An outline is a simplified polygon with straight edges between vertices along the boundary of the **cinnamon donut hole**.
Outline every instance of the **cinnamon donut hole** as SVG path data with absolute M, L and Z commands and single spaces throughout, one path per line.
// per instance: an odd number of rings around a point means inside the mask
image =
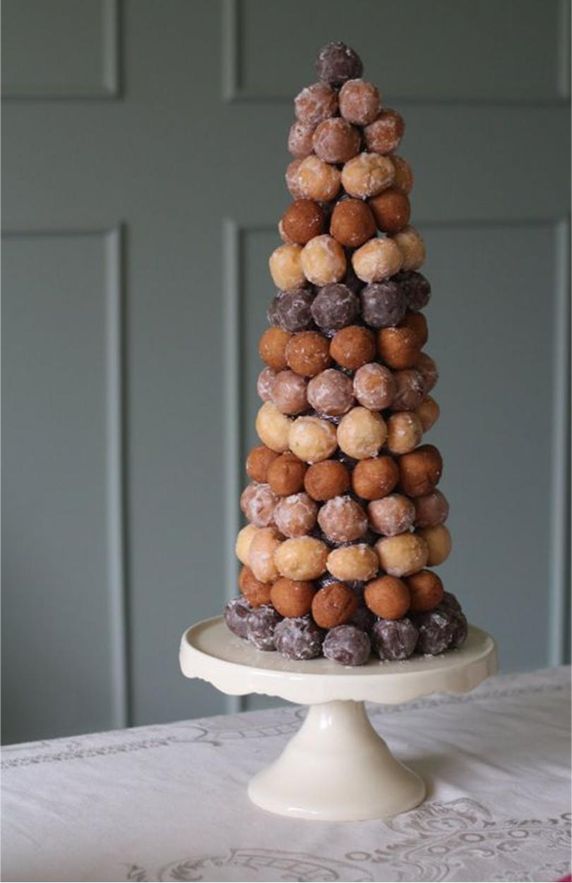
M 415 516 L 415 507 L 411 500 L 400 494 L 391 494 L 381 499 L 370 502 L 368 508 L 369 522 L 374 531 L 385 536 L 395 536 L 409 530 L 413 524 Z
M 325 214 L 323 209 L 315 200 L 305 199 L 299 199 L 290 204 L 282 216 L 281 223 L 284 234 L 290 242 L 304 246 L 312 238 L 324 232 L 325 224 Z
M 376 350 L 374 334 L 369 330 L 361 326 L 351 325 L 337 331 L 331 340 L 329 351 L 333 360 L 343 368 L 354 371 L 374 359 Z
M 398 370 L 413 368 L 419 356 L 421 348 L 418 332 L 409 327 L 401 325 L 396 327 L 387 327 L 379 329 L 377 336 L 377 346 L 380 357 L 389 367 Z
M 306 581 L 316 579 L 322 575 L 326 568 L 326 560 L 328 556 L 328 547 L 320 540 L 308 536 L 285 540 L 277 549 L 274 556 L 275 565 L 280 575 L 296 581 Z
M 304 476 L 304 487 L 309 496 L 318 501 L 323 502 L 342 495 L 348 491 L 350 486 L 350 474 L 347 468 L 337 460 L 324 460 L 310 466 Z
M 368 583 L 365 588 L 364 599 L 367 606 L 373 613 L 384 619 L 394 620 L 401 619 L 407 612 L 410 606 L 410 592 L 405 582 L 395 576 L 385 575 Z
M 246 472 L 251 480 L 261 483 L 267 483 L 268 470 L 272 462 L 279 457 L 277 452 L 273 451 L 264 445 L 260 445 L 252 448 L 249 453 L 246 460 Z
M 338 169 L 334 166 L 324 162 L 313 154 L 300 161 L 299 165 L 290 174 L 290 191 L 295 198 L 307 198 L 322 202 L 329 202 L 335 198 L 339 192 L 341 185 L 341 175 Z
M 445 525 L 441 524 L 434 527 L 422 528 L 417 533 L 426 541 L 429 551 L 427 562 L 428 566 L 437 566 L 444 562 L 449 556 L 452 545 L 451 535 L 448 529 Z
M 315 595 L 312 601 L 312 616 L 318 626 L 329 629 L 343 624 L 349 621 L 356 611 L 358 606 L 358 597 L 346 584 L 335 581 L 320 589 Z
M 420 421 L 422 426 L 423 432 L 428 432 L 437 421 L 440 415 L 440 408 L 437 402 L 430 396 L 426 396 L 426 397 L 416 411 L 416 414 Z
M 304 477 L 307 467 L 301 460 L 292 453 L 288 451 L 278 456 L 269 465 L 267 472 L 267 481 L 274 493 L 280 496 L 289 496 L 299 492 L 303 489 L 304 483 Z
M 410 592 L 410 610 L 415 613 L 428 611 L 433 609 L 439 605 L 443 599 L 444 591 L 443 584 L 441 580 L 436 574 L 429 570 L 422 570 L 406 578 L 406 582 Z
M 424 314 L 420 312 L 415 312 L 409 311 L 401 322 L 399 327 L 408 329 L 416 335 L 417 342 L 421 348 L 428 342 L 428 325 L 427 320 Z M 418 363 L 421 362 L 422 369 L 429 370 L 429 365 L 425 359 L 421 358 L 424 354 L 421 353 L 417 360 Z M 433 363 L 432 368 L 436 370 L 436 364 L 431 360 Z
M 239 587 L 241 592 L 252 607 L 257 607 L 270 603 L 271 584 L 263 582 L 257 579 L 251 569 L 246 566 L 242 566 L 239 576 Z
M 373 578 L 377 573 L 379 566 L 379 560 L 375 550 L 366 544 L 355 544 L 340 547 L 331 551 L 327 558 L 327 570 L 335 579 L 346 582 L 365 581 Z
M 386 445 L 392 454 L 400 455 L 411 452 L 421 443 L 423 435 L 423 428 L 421 420 L 416 412 L 410 412 L 404 411 L 391 414 L 387 420 L 387 434 Z
M 343 164 L 359 153 L 361 141 L 360 132 L 345 119 L 338 117 L 334 117 L 323 121 L 316 127 L 312 139 L 313 148 L 316 155 L 325 162 L 335 164 Z
M 449 512 L 449 504 L 445 496 L 438 490 L 434 490 L 429 494 L 415 498 L 414 502 L 416 513 L 415 522 L 415 526 L 419 528 L 434 527 L 442 524 L 447 520 Z
M 441 478 L 443 466 L 442 458 L 437 448 L 432 445 L 423 445 L 413 451 L 402 455 L 399 459 L 400 485 L 404 493 L 411 497 L 417 497 L 427 495 L 433 491 Z
M 385 497 L 395 488 L 399 479 L 399 469 L 397 463 L 390 456 L 382 456 L 377 458 L 361 460 L 356 464 L 352 473 L 352 484 L 354 492 L 363 499 L 371 501 Z
M 351 248 L 358 248 L 375 235 L 376 227 L 374 216 L 366 203 L 358 199 L 349 198 L 336 203 L 331 217 L 330 228 L 331 235 L 343 246 Z
M 305 616 L 310 612 L 316 589 L 313 583 L 309 581 L 297 581 L 281 577 L 272 584 L 270 591 L 270 601 L 279 614 L 285 617 L 298 617 Z
M 264 331 L 259 340 L 258 349 L 260 357 L 268 367 L 277 372 L 283 370 L 287 367 L 286 352 L 286 347 L 292 336 L 291 334 L 277 327 L 270 327 Z
M 304 286 L 305 282 L 305 276 L 302 268 L 301 257 L 302 249 L 300 245 L 286 243 L 277 247 L 272 253 L 269 259 L 269 268 L 271 276 L 276 287 L 283 290 L 294 289 Z
M 395 234 L 404 229 L 409 223 L 411 212 L 410 202 L 406 194 L 395 187 L 387 189 L 369 200 L 369 205 L 379 231 L 389 234 Z
M 376 120 L 370 123 L 364 130 L 364 137 L 366 146 L 368 150 L 378 154 L 389 154 L 396 150 L 403 136 L 405 128 L 405 123 L 403 117 L 396 111 L 390 108 L 386 108 L 381 111 Z
M 308 331 L 297 333 L 290 336 L 285 349 L 285 356 L 288 367 L 296 373 L 306 377 L 313 377 L 328 368 L 331 362 L 329 351 L 330 347 L 328 340 L 318 332 Z
M 427 565 L 429 552 L 427 542 L 419 535 L 412 533 L 404 533 L 395 536 L 384 537 L 376 543 L 376 549 L 378 553 L 381 568 L 390 575 L 399 577 L 408 576 L 422 569 Z
M 407 161 L 396 154 L 392 154 L 390 158 L 394 168 L 394 187 L 407 195 L 412 191 L 414 181 L 412 169 Z

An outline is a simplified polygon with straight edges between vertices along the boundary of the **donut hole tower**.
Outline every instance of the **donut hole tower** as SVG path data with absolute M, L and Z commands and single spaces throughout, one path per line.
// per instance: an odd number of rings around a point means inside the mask
M 399 112 L 383 106 L 378 87 L 362 78 L 363 66 L 358 54 L 342 43 L 329 43 L 317 58 L 318 81 L 304 88 L 295 99 L 295 119 L 289 131 L 288 148 L 293 158 L 285 174 L 292 200 L 277 225 L 282 242 L 269 257 L 269 270 L 277 290 L 268 310 L 269 326 L 260 337 L 259 352 L 264 365 L 256 386 L 262 402 L 255 423 L 261 444 L 249 452 L 245 468 L 250 480 L 239 501 L 248 523 L 239 533 L 235 551 L 242 565 L 239 578 L 240 595 L 227 604 L 224 617 L 230 631 L 262 651 L 276 651 L 289 659 L 306 660 L 322 656 L 346 666 L 362 665 L 372 658 L 401 661 L 415 654 L 435 655 L 462 645 L 468 626 L 458 602 L 432 568 L 445 561 L 451 549 L 447 500 L 438 488 L 443 466 L 439 450 L 424 440 L 439 416 L 439 407 L 431 394 L 438 378 L 437 364 L 424 349 L 429 335 L 424 310 L 431 296 L 431 285 L 420 271 L 425 259 L 425 243 L 410 222 L 413 175 L 408 162 L 397 153 L 406 126 Z

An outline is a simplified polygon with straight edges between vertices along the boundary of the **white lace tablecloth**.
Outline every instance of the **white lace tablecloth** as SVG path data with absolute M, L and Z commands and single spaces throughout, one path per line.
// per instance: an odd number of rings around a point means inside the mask
M 245 791 L 249 777 L 275 757 L 299 725 L 304 709 L 292 707 L 6 747 L 3 753 L 3 879 L 9 881 L 224 881 L 437 881 L 557 880 L 570 872 L 569 669 L 560 668 L 529 674 L 493 678 L 467 696 L 436 696 L 402 706 L 372 708 L 372 719 L 394 751 L 429 782 L 429 797 L 421 807 L 391 820 L 345 823 L 308 822 L 269 815 L 250 804 Z

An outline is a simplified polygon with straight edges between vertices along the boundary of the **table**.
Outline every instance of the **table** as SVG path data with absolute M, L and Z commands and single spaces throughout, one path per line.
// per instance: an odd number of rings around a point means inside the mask
M 3 753 L 3 879 L 7 881 L 224 881 L 317 881 L 556 880 L 569 873 L 570 839 L 570 669 L 556 668 L 533 673 L 494 677 L 469 695 L 429 697 L 400 706 L 374 706 L 369 712 L 393 750 L 428 781 L 429 795 L 424 805 L 389 821 L 330 823 L 295 820 L 267 814 L 249 803 L 245 786 L 252 775 L 275 757 L 298 726 L 306 710 L 295 706 L 6 747 Z

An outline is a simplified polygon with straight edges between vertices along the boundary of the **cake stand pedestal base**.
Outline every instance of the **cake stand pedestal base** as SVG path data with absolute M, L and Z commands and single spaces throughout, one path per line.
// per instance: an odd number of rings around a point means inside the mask
M 388 704 L 403 703 L 434 692 L 466 693 L 496 671 L 496 651 L 493 639 L 486 633 L 472 626 L 462 647 L 435 657 L 413 657 L 403 662 L 383 662 L 372 658 L 364 667 L 344 668 L 324 658 L 307 661 L 288 661 L 276 653 L 260 651 L 230 633 L 221 616 L 197 624 L 186 631 L 181 641 L 180 662 L 184 676 L 202 678 L 229 695 L 263 694 L 310 706 L 304 723 L 275 762 L 257 774 L 249 784 L 248 793 L 254 804 L 268 811 L 293 817 L 335 821 L 386 818 L 413 808 L 423 800 L 426 792 L 423 781 L 398 761 L 371 725 L 364 706 L 366 701 Z
M 326 820 L 353 820 L 389 817 L 415 807 L 424 799 L 426 791 L 423 780 L 393 757 L 385 742 L 372 727 L 363 702 L 350 701 L 330 701 L 311 706 L 299 732 L 293 737 L 277 760 L 253 778 L 247 790 L 251 800 L 263 809 L 283 815 Z

